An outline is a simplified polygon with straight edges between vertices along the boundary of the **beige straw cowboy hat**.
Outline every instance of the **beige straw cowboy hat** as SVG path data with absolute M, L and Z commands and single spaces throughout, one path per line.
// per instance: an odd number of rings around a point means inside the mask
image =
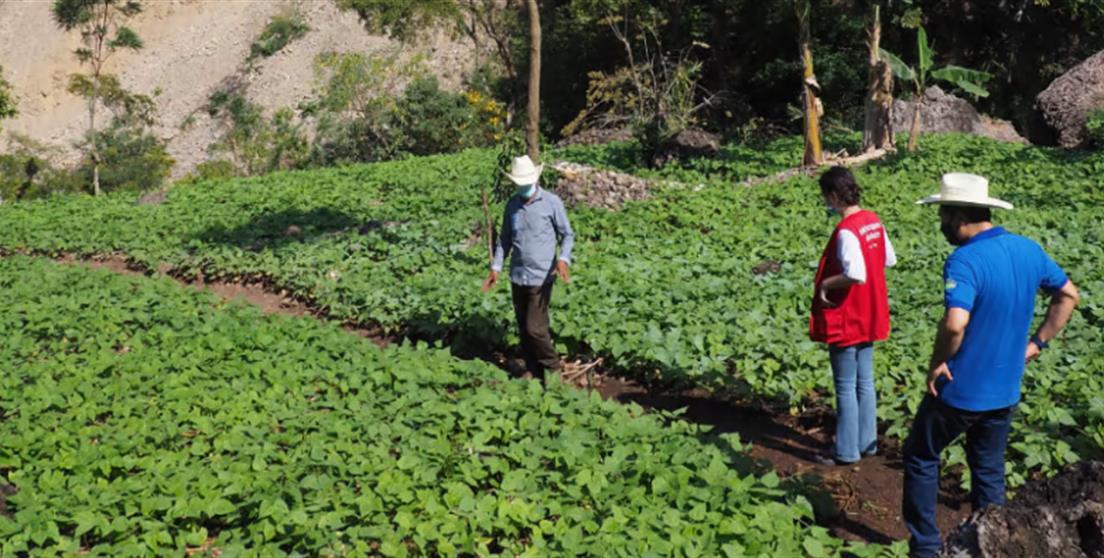
M 511 169 L 504 174 L 517 185 L 524 186 L 535 184 L 538 180 L 543 170 L 543 165 L 535 165 L 528 155 L 514 158 Z
M 964 173 L 949 173 L 942 176 L 940 192 L 918 201 L 917 204 L 931 204 L 984 207 L 1013 210 L 1013 204 L 989 196 L 989 183 L 987 179 L 979 175 Z

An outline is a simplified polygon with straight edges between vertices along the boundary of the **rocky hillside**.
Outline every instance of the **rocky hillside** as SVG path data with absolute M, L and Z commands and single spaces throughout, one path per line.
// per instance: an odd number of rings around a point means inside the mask
M 207 157 L 207 147 L 216 139 L 216 126 L 202 109 L 221 82 L 241 72 L 252 42 L 273 16 L 290 7 L 299 9 L 312 31 L 275 55 L 262 61 L 249 76 L 248 97 L 270 110 L 295 105 L 309 97 L 315 84 L 313 59 L 322 52 L 376 52 L 399 48 L 404 54 L 425 53 L 429 66 L 447 85 L 457 87 L 473 58 L 470 43 L 452 40 L 444 33 L 424 44 L 403 46 L 365 31 L 355 14 L 339 11 L 331 0 L 299 0 L 292 2 L 269 0 L 159 0 L 145 3 L 146 9 L 132 24 L 146 45 L 139 53 L 120 53 L 110 61 L 108 71 L 119 74 L 125 86 L 134 92 L 157 96 L 160 118 L 157 133 L 169 141 L 169 151 L 176 161 L 173 177 L 182 176 Z M 53 22 L 49 0 L 0 0 L 0 63 L 18 95 L 20 116 L 4 123 L 4 129 L 64 148 L 73 157 L 71 144 L 82 135 L 87 121 L 86 104 L 65 90 L 69 74 L 80 70 L 71 52 L 79 45 L 77 33 L 64 33 Z

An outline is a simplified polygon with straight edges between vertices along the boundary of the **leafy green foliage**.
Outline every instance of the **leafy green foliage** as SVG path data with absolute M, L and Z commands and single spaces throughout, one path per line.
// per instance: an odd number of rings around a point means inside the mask
M 918 77 L 916 71 L 899 57 L 892 53 L 883 49 L 879 49 L 881 57 L 889 61 L 892 70 L 895 76 L 899 79 L 911 82 L 915 81 Z
M 615 404 L 562 385 L 506 380 L 501 372 L 481 363 L 459 361 L 438 350 L 410 346 L 381 349 L 338 328 L 311 320 L 264 317 L 255 308 L 224 303 L 166 280 L 134 278 L 15 256 L 0 260 L 0 337 L 0 358 L 7 366 L 0 380 L 0 469 L 17 491 L 6 500 L 10 515 L 0 515 L 0 553 L 7 555 L 162 556 L 192 554 L 232 556 L 576 556 L 839 556 L 844 544 L 810 523 L 812 509 L 805 499 L 790 494 L 774 473 L 755 474 L 734 436 L 706 436 L 700 428 L 663 414 L 644 414 L 638 406 Z M 887 555 L 895 550 L 847 545 L 860 556 Z
M 403 123 L 404 139 L 404 151 L 414 155 L 424 155 L 453 152 L 473 147 L 487 146 L 494 135 L 494 126 L 489 126 L 464 96 L 442 90 L 435 76 L 418 78 L 408 86 L 403 97 L 397 105 Z
M 282 13 L 273 16 L 261 33 L 250 46 L 250 53 L 248 61 L 269 57 L 275 54 L 292 42 L 306 35 L 311 30 L 300 12 L 292 10 L 287 10 Z
M 101 166 L 100 173 L 100 185 L 104 192 L 116 191 L 141 192 L 160 188 L 168 177 L 175 161 L 167 154 L 165 143 L 146 129 L 127 125 L 117 121 L 110 126 L 93 134 L 96 139 L 86 138 L 85 143 L 97 142 Z M 73 171 L 73 178 L 86 188 L 92 184 L 93 162 L 87 155 Z
M 104 72 L 104 67 L 108 60 L 121 49 L 136 51 L 144 46 L 137 34 L 123 23 L 142 12 L 139 0 L 54 0 L 52 11 L 55 22 L 66 31 L 79 30 L 81 45 L 73 53 L 81 65 L 88 65 L 88 74 L 71 74 L 70 79 L 70 91 L 84 97 L 88 102 L 89 122 L 86 134 L 88 140 L 82 144 L 87 151 L 86 156 L 91 163 L 91 192 L 98 196 L 103 189 L 99 179 L 99 167 L 103 158 L 99 150 L 100 130 L 97 125 L 96 112 L 101 103 L 112 106 L 113 102 L 122 106 L 127 114 L 152 114 L 152 100 L 147 96 L 127 94 L 113 75 Z M 131 126 L 131 122 L 124 122 L 123 126 Z M 139 125 L 150 125 L 148 120 Z M 115 126 L 119 126 L 117 113 Z M 123 174 L 130 171 L 119 169 Z
M 88 254 L 120 252 L 153 269 L 164 261 L 183 274 L 262 278 L 311 300 L 335 317 L 384 326 L 394 332 L 447 341 L 458 354 L 480 353 L 513 342 L 513 323 L 505 288 L 485 297 L 478 290 L 487 265 L 485 246 L 480 240 L 479 186 L 496 164 L 494 151 L 469 151 L 453 155 L 176 188 L 164 206 L 133 208 L 131 196 L 110 196 L 103 200 L 59 198 L 47 202 L 0 207 L 0 248 Z M 732 182 L 784 168 L 802 148 L 798 137 L 759 149 L 728 147 L 724 157 L 691 162 L 649 176 L 674 178 L 684 185 L 661 188 L 651 200 L 630 203 L 619 213 L 577 207 L 570 213 L 577 236 L 573 284 L 557 290 L 552 312 L 556 340 L 568 351 L 602 355 L 619 370 L 639 377 L 709 387 L 798 409 L 827 405 L 832 390 L 826 351 L 805 339 L 814 267 L 834 222 L 826 216 L 812 177 L 739 189 Z M 1104 418 L 1099 405 L 1103 307 L 1095 300 L 1104 283 L 1098 262 L 1104 255 L 1104 221 L 1099 214 L 1102 192 L 1096 185 L 1104 164 L 1099 154 L 1072 154 L 957 135 L 922 137 L 927 154 L 894 157 L 858 170 L 864 205 L 881 213 L 899 254 L 901 263 L 889 273 L 894 328 L 891 339 L 877 348 L 876 363 L 881 419 L 890 438 L 901 439 L 921 396 L 933 331 L 941 310 L 941 268 L 949 249 L 938 232 L 938 217 L 912 202 L 936 190 L 940 174 L 955 169 L 989 176 L 995 194 L 1013 202 L 1018 210 L 997 215 L 1013 231 L 1037 239 L 1081 287 L 1085 301 L 1061 340 L 1027 371 L 1025 404 L 1013 433 L 1010 460 L 1014 483 L 1038 472 L 1052 472 L 1074 457 L 1101 456 L 1104 445 Z M 631 171 L 638 162 L 630 145 L 564 150 L 570 158 Z M 778 273 L 756 273 L 763 262 L 778 262 Z M 293 223 L 303 231 L 298 237 L 284 235 Z
M 1089 141 L 1096 149 L 1104 149 L 1104 108 L 1091 112 L 1088 116 L 1086 120 L 1085 126 Z
M 316 71 L 320 84 L 318 99 L 304 110 L 319 123 L 310 154 L 310 166 L 323 166 L 388 160 L 407 156 L 454 152 L 471 147 L 492 145 L 504 130 L 505 114 L 500 104 L 474 91 L 463 95 L 442 90 L 435 77 L 418 76 L 424 69 L 419 57 L 403 62 L 397 54 L 378 56 L 327 53 L 317 57 Z
M 368 28 L 376 32 L 384 32 L 399 39 L 409 39 L 432 28 L 439 22 L 454 22 L 461 16 L 460 4 L 454 0 L 338 0 L 338 5 L 344 9 L 354 10 Z
M 992 77 L 988 73 L 951 64 L 934 70 L 934 53 L 928 41 L 926 30 L 922 27 L 917 27 L 917 64 L 915 68 L 909 66 L 897 56 L 883 49 L 880 50 L 882 56 L 889 60 L 891 68 L 898 79 L 913 83 L 913 94 L 918 98 L 922 96 L 927 86 L 929 76 L 936 79 L 949 83 L 978 98 L 989 96 L 984 86 Z
M 2 65 L 0 68 L 0 121 L 16 116 L 18 114 L 16 98 L 12 92 L 11 84 L 4 78 Z
M 112 113 L 114 121 L 121 125 L 144 127 L 152 126 L 156 121 L 156 102 L 150 96 L 128 92 L 118 80 L 117 76 L 105 74 L 96 79 L 94 77 L 82 74 L 71 74 L 67 90 L 71 93 L 89 100 L 95 99 Z
M 104 11 L 111 11 L 125 17 L 131 17 L 140 13 L 142 9 L 139 1 L 135 0 L 54 0 L 52 10 L 55 20 L 59 26 L 68 31 L 92 24 L 98 25 L 102 18 Z M 122 42 L 129 42 L 125 37 L 115 37 Z
M 79 191 L 79 185 L 72 184 L 71 175 L 57 160 L 61 158 L 63 153 L 62 149 L 38 142 L 24 135 L 12 133 L 8 138 L 4 151 L 0 156 L 0 198 L 8 201 L 44 197 L 59 191 Z M 70 186 L 75 186 L 77 190 L 69 190 Z
M 222 129 L 220 139 L 210 146 L 210 151 L 218 157 L 226 157 L 242 177 L 302 167 L 308 155 L 309 145 L 301 123 L 290 109 L 285 108 L 277 111 L 270 117 L 264 114 L 262 107 L 237 92 L 219 91 L 212 95 L 207 111 L 220 122 Z

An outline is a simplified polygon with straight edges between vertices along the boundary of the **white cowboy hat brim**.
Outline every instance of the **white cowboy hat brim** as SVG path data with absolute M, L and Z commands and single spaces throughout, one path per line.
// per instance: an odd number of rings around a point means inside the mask
M 960 197 L 946 197 L 941 194 L 935 194 L 915 202 L 919 205 L 927 205 L 932 204 L 995 208 L 1000 209 L 1011 210 L 1015 207 L 1010 203 L 996 198 L 987 197 L 982 199 L 976 199 Z
M 507 170 L 502 173 L 518 186 L 526 186 L 537 183 L 542 173 L 544 166 L 543 164 L 536 166 L 531 172 L 520 174 L 513 174 Z

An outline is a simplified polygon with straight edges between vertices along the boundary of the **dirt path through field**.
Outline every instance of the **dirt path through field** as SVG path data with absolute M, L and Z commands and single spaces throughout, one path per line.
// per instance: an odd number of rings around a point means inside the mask
M 834 417 L 823 411 L 800 417 L 794 417 L 749 405 L 718 399 L 704 390 L 692 390 L 679 393 L 655 393 L 633 382 L 615 378 L 604 378 L 599 390 L 605 398 L 623 402 L 634 402 L 646 408 L 672 411 L 685 408 L 682 417 L 689 421 L 714 427 L 714 433 L 738 433 L 742 441 L 752 444 L 751 457 L 767 461 L 782 478 L 804 478 L 812 483 L 812 498 L 821 520 L 839 538 L 886 544 L 909 537 L 900 516 L 903 473 L 899 450 L 895 442 L 880 440 L 880 454 L 866 459 L 853 466 L 820 465 L 815 458 L 829 449 L 834 429 Z M 946 534 L 970 514 L 967 497 L 950 478 L 946 480 L 940 494 L 938 515 L 940 528 Z M 831 504 L 822 500 L 830 495 Z
M 669 411 L 684 409 L 683 419 L 713 427 L 713 433 L 737 433 L 744 442 L 752 445 L 750 455 L 776 471 L 783 478 L 803 484 L 818 513 L 818 520 L 840 538 L 885 544 L 908 537 L 899 514 L 902 486 L 902 466 L 896 445 L 883 440 L 880 454 L 852 466 L 825 466 L 815 462 L 815 455 L 827 451 L 832 435 L 833 419 L 827 411 L 800 417 L 794 417 L 749 405 L 720 399 L 703 390 L 672 392 L 650 389 L 632 381 L 610 376 L 601 376 L 596 388 L 604 398 L 624 403 L 635 403 L 645 408 Z M 307 316 L 330 322 L 332 318 L 284 292 L 275 292 L 265 283 L 235 283 L 219 281 L 177 279 L 180 284 L 213 293 L 225 300 L 238 300 L 259 307 L 264 313 L 302 317 Z M 945 483 L 939 499 L 939 525 L 945 534 L 970 514 L 966 497 L 951 481 Z M 69 257 L 54 258 L 61 264 L 81 265 L 127 275 L 148 275 L 142 270 L 133 268 L 122 256 L 86 260 Z M 346 330 L 383 347 L 398 340 L 382 336 L 380 329 L 343 323 Z M 505 357 L 499 355 L 489 361 L 502 367 Z M 164 268 L 155 272 L 164 275 L 170 270 Z

